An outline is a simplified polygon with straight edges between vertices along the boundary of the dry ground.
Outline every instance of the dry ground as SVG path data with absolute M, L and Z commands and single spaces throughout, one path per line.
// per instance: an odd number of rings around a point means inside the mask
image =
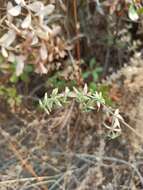
M 130 129 L 122 126 L 123 131 L 121 136 L 113 140 L 109 139 L 105 129 L 102 125 L 102 113 L 92 112 L 94 113 L 81 113 L 76 107 L 73 103 L 68 107 L 57 111 L 48 116 L 46 114 L 35 111 L 29 111 L 25 108 L 15 113 L 11 113 L 1 102 L 0 115 L 0 125 L 1 129 L 0 136 L 0 181 L 0 190 L 35 190 L 39 189 L 60 190 L 109 190 L 139 190 L 143 189 L 143 137 L 143 109 L 143 69 L 142 64 L 136 64 L 122 69 L 115 77 L 111 76 L 113 85 L 121 93 L 119 104 L 121 112 L 126 120 L 136 131 L 139 135 L 134 134 Z

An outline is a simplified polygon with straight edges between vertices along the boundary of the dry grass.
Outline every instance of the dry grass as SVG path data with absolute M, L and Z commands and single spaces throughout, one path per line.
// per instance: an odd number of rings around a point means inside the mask
M 112 141 L 108 139 L 102 127 L 102 119 L 100 113 L 80 113 L 76 107 L 73 105 L 68 108 L 54 113 L 48 117 L 44 114 L 40 114 L 35 112 L 25 112 L 23 118 L 20 114 L 15 117 L 12 124 L 12 119 L 13 115 L 7 120 L 3 121 L 1 125 L 1 139 L 6 139 L 0 142 L 0 180 L 1 178 L 0 189 L 4 190 L 9 189 L 19 190 L 43 189 L 43 188 L 51 190 L 74 190 L 72 189 L 81 190 L 108 189 L 133 189 L 141 189 L 143 184 L 142 170 L 141 170 L 143 162 L 140 151 L 137 156 L 131 152 L 130 142 L 122 136 Z

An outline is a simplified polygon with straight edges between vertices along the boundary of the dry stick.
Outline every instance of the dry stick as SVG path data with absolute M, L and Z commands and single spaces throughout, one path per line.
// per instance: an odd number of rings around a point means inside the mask
M 20 153 L 17 149 L 15 144 L 19 144 L 13 139 L 11 138 L 13 137 L 10 137 L 9 133 L 8 133 L 0 127 L 0 132 L 4 138 L 5 138 L 9 145 L 11 150 L 13 151 L 16 156 L 20 161 L 23 167 L 25 167 L 28 172 L 32 174 L 32 176 L 34 176 L 37 180 L 38 181 L 40 182 L 41 180 L 42 179 L 38 177 L 38 176 L 31 165 L 25 160 L 23 159 Z M 42 189 L 44 190 L 48 190 L 48 188 L 42 185 Z
M 49 190 L 53 190 L 56 186 L 59 186 L 61 181 L 64 179 L 64 175 L 62 175 L 50 188 Z
M 72 103 L 69 109 L 67 110 L 66 115 L 62 124 L 60 128 L 60 131 L 62 131 L 68 123 L 68 122 L 70 119 L 72 115 L 73 110 L 75 102 L 73 100 Z
M 81 57 L 80 52 L 80 41 L 81 40 L 77 39 L 76 47 L 77 61 L 78 59 L 77 64 L 77 65 L 79 69 L 79 72 L 77 78 L 78 85 L 81 85 L 83 82 L 83 80 L 80 69 L 80 61 Z M 76 37 L 80 35 L 80 23 L 78 21 L 77 5 L 77 0 L 73 0 L 73 14 L 75 23 L 75 27 Z
M 105 63 L 103 69 L 103 75 L 102 73 L 103 77 L 105 76 L 109 66 L 110 57 L 111 51 L 111 47 L 108 47 L 106 53 L 105 59 Z
M 73 12 L 74 10 L 73 15 L 74 13 L 75 27 L 76 31 L 74 32 L 76 32 L 76 36 L 78 36 L 80 32 L 79 31 L 80 25 L 79 27 L 77 12 L 77 0 L 74 0 L 73 3 Z M 80 60 L 80 42 L 78 39 L 76 47 L 77 55 L 77 59 Z
M 143 136 L 139 133 L 133 128 L 123 120 L 120 120 L 122 124 L 126 126 L 128 128 L 140 138 L 141 138 L 141 141 L 143 141 Z
M 25 190 L 31 188 L 31 187 L 35 187 L 43 185 L 49 183 L 55 182 L 57 180 L 47 180 L 43 181 L 40 181 L 34 184 L 27 185 L 25 189 L 25 187 L 20 190 Z
M 70 150 L 69 146 L 70 142 L 70 121 L 72 117 L 72 112 L 74 107 L 74 103 L 76 102 L 72 101 L 72 104 L 69 111 L 68 110 L 67 116 L 63 124 L 63 126 L 66 126 L 67 124 L 67 133 L 66 148 L 66 149 L 67 154 Z M 71 161 L 70 157 L 66 159 L 66 164 L 67 162 L 66 166 L 67 164 L 66 169 L 67 171 L 70 170 L 71 165 Z M 66 185 L 69 179 L 69 175 L 65 175 L 64 180 L 63 186 L 63 190 L 67 189 L 66 188 Z
M 0 186 L 2 186 L 8 184 L 18 183 L 22 182 L 33 181 L 37 180 L 37 177 L 31 177 L 27 178 L 22 178 L 10 180 L 0 181 Z M 47 179 L 51 180 L 51 177 L 47 176 L 39 176 L 39 178 L 38 176 L 39 180 L 43 181 L 44 180 L 49 180 Z
M 5 20 L 7 16 L 3 16 L 5 17 L 1 18 L 0 23 L 0 27 L 2 27 L 2 24 L 4 20 Z
M 65 14 L 67 11 L 67 9 L 65 5 L 62 0 L 59 0 L 60 6 L 64 12 Z
M 114 157 L 111 157 L 106 156 L 102 157 L 102 160 L 105 161 L 111 161 L 117 163 L 126 165 L 133 169 L 134 169 L 134 170 L 138 176 L 142 185 L 143 185 L 143 177 L 135 165 L 135 164 L 130 163 L 124 160 Z M 99 160 L 100 160 L 100 157 L 96 156 L 97 155 L 85 154 L 76 154 L 74 155 L 80 159 L 85 158 L 89 159 L 88 158 Z
M 137 131 L 124 121 L 124 119 L 119 119 L 117 116 L 117 120 L 118 118 L 119 120 L 122 124 L 128 128 L 134 133 L 141 139 L 142 142 L 143 140 L 143 136 L 139 133 Z M 110 114 L 114 115 L 114 114 L 110 108 L 109 108 L 103 104 L 103 105 Z

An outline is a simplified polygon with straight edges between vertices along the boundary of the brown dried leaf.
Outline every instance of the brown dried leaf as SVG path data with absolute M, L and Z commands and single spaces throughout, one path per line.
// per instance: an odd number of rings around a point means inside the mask
M 60 34 L 61 32 L 61 27 L 59 26 L 55 26 L 52 31 L 52 36 L 54 37 Z
M 11 2 L 8 2 L 7 5 L 7 18 L 9 22 L 12 22 L 13 16 L 9 14 L 8 13 L 8 12 L 13 6 Z
M 12 8 L 8 10 L 8 13 L 12 16 L 16 16 L 20 15 L 21 11 L 21 6 L 17 5 L 18 6 L 12 7 Z
M 42 62 L 40 62 L 37 67 L 35 71 L 36 73 L 43 74 L 47 74 L 48 70 L 47 69 Z
M 11 52 L 10 52 L 8 57 L 8 61 L 12 63 L 13 62 L 14 62 L 16 58 L 15 59 L 15 55 Z
M 31 14 L 30 15 L 29 13 L 23 21 L 21 25 L 22 28 L 25 29 L 30 27 L 31 25 Z
M 49 41 L 49 34 L 51 31 L 52 30 L 48 27 L 42 29 L 41 28 L 37 28 L 36 33 L 37 36 L 42 39 L 47 41 L 48 39 Z
M 64 51 L 60 51 L 59 54 L 61 58 L 64 58 L 66 56 L 66 52 L 63 50 Z
M 49 54 L 48 58 L 49 62 L 52 62 L 54 60 L 52 52 L 51 54 Z
M 31 45 L 36 45 L 39 41 L 39 40 L 37 36 L 33 36 L 33 37 Z
M 40 50 L 40 55 L 42 60 L 45 61 L 47 59 L 48 55 L 47 47 L 46 47 L 45 43 L 42 43 Z
M 24 65 L 25 57 L 22 55 L 18 56 L 16 56 L 16 63 L 17 61 L 16 70 L 16 76 L 20 76 L 23 72 L 24 68 Z
M 40 1 L 36 1 L 28 5 L 28 8 L 32 11 L 36 13 L 38 13 L 42 10 L 44 9 L 44 4 Z
M 24 0 L 15 0 L 16 4 L 19 5 L 25 6 L 26 4 Z
M 11 30 L 9 31 L 0 38 L 0 45 L 6 48 L 8 48 L 14 41 L 16 37 L 16 35 L 15 31 Z
M 3 57 L 7 58 L 8 57 L 8 53 L 6 49 L 3 47 L 1 48 L 1 52 L 3 56 Z
M 56 7 L 52 4 L 50 4 L 46 6 L 38 12 L 38 15 L 41 15 L 46 16 L 51 14 L 51 12 L 52 14 L 55 8 Z

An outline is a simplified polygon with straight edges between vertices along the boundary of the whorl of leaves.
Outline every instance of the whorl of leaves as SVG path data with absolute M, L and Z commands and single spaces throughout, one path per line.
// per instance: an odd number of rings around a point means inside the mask
M 64 106 L 68 104 L 72 101 L 76 102 L 79 106 L 79 108 L 81 111 L 88 112 L 93 110 L 97 110 L 98 111 L 102 108 L 103 108 L 105 115 L 105 117 L 109 119 L 110 117 L 110 124 L 106 124 L 106 122 L 103 123 L 106 128 L 107 130 L 108 128 L 108 136 L 113 139 L 120 135 L 121 134 L 121 130 L 120 121 L 123 121 L 123 119 L 121 115 L 119 114 L 119 110 L 117 109 L 114 111 L 106 106 L 105 101 L 101 93 L 96 92 L 98 91 L 92 92 L 88 91 L 88 88 L 86 84 L 83 89 L 78 89 L 74 87 L 73 86 L 73 90 L 70 90 L 70 89 L 66 87 L 64 92 L 63 93 L 59 93 L 57 88 L 53 90 L 50 96 L 48 96 L 47 92 L 42 100 L 39 100 L 40 107 L 49 115 L 53 110 Z

